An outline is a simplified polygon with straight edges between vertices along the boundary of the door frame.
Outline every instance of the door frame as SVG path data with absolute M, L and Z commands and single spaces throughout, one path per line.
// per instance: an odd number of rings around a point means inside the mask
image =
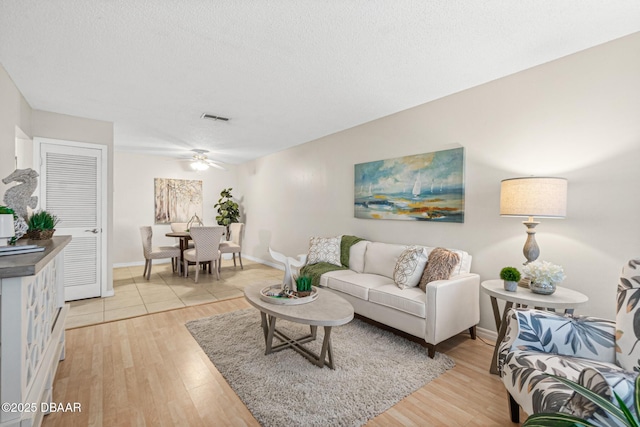
M 33 163 L 37 170 L 38 174 L 41 175 L 42 169 L 41 144 L 49 144 L 99 150 L 101 151 L 101 181 L 100 196 L 102 201 L 100 215 L 101 239 L 100 246 L 101 254 L 100 265 L 101 269 L 100 280 L 100 297 L 103 298 L 114 294 L 108 291 L 107 259 L 108 239 L 108 197 L 107 184 L 108 172 L 107 168 L 108 164 L 108 145 L 100 144 L 56 139 L 40 137 L 33 137 L 34 148 L 33 153 L 34 156 Z M 35 192 L 38 196 L 38 208 L 40 208 L 41 192 L 40 178 Z

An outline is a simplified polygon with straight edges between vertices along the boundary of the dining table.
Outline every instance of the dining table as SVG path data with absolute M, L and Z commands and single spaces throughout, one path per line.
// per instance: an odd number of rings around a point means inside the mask
M 188 247 L 188 241 L 191 240 L 191 234 L 187 231 L 179 231 L 175 232 L 169 232 L 164 235 L 170 237 L 179 238 L 180 256 L 180 260 L 178 268 L 178 273 L 181 277 L 185 275 L 184 268 L 184 252 Z

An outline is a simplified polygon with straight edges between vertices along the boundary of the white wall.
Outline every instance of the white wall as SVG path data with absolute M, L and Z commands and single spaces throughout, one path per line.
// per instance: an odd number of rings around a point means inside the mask
M 215 218 L 218 210 L 213 207 L 218 200 L 223 189 L 231 187 L 234 198 L 242 203 L 242 196 L 237 187 L 235 166 L 229 164 L 226 171 L 213 168 L 199 172 L 193 171 L 187 162 L 181 162 L 174 158 L 136 154 L 117 150 L 115 154 L 114 171 L 114 220 L 115 240 L 113 256 L 115 266 L 144 264 L 139 227 L 145 225 L 152 225 L 154 234 L 153 239 L 154 246 L 171 245 L 175 243 L 175 239 L 166 237 L 165 233 L 170 231 L 170 225 L 154 224 L 154 178 L 165 178 L 203 180 L 203 221 L 205 225 L 216 225 Z
M 238 171 L 240 189 L 245 196 L 246 227 L 244 251 L 249 256 L 269 260 L 268 246 L 291 255 L 307 252 L 309 236 L 351 234 L 378 241 L 453 247 L 469 251 L 474 257 L 472 270 L 480 274 L 482 280 L 496 278 L 501 267 L 508 265 L 520 266 L 524 260 L 522 250 L 526 237 L 525 228 L 518 219 L 499 217 L 499 192 L 501 179 L 520 176 L 545 175 L 566 177 L 569 181 L 568 217 L 564 220 L 543 220 L 537 229 L 537 239 L 541 249 L 540 259 L 563 265 L 568 276 L 563 285 L 589 295 L 590 303 L 579 312 L 613 319 L 617 278 L 624 261 L 640 255 L 640 235 L 637 224 L 640 207 L 640 119 L 640 32 L 619 40 L 378 120 L 321 139 L 241 165 Z M 466 211 L 464 224 L 357 219 L 353 217 L 353 164 L 449 148 L 457 143 L 466 148 Z M 495 330 L 488 296 L 481 295 L 481 327 Z
M 7 176 L 15 170 L 15 141 L 17 136 L 22 136 L 23 132 L 30 136 L 31 132 L 31 114 L 32 110 L 4 68 L 0 63 L 0 194 L 3 195 L 8 187 L 15 185 L 12 183 L 6 185 L 1 182 L 1 179 Z M 0 204 L 4 203 L 0 199 Z
M 107 146 L 109 159 L 107 208 L 110 219 L 112 214 L 113 172 L 111 166 L 113 162 L 113 123 L 32 109 L 4 69 L 0 64 L 0 179 L 6 176 L 15 170 L 16 138 L 26 140 L 38 137 L 102 144 Z M 107 260 L 107 292 L 112 291 L 112 263 L 111 259 L 113 227 L 109 221 L 108 230 L 109 234 Z M 4 194 L 7 186 L 0 182 L 0 194 Z M 32 147 L 22 150 L 22 155 L 28 155 Z

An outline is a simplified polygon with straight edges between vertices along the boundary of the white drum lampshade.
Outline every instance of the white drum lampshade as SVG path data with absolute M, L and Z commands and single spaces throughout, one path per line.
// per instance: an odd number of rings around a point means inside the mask
M 533 217 L 544 218 L 565 218 L 567 203 L 567 182 L 566 178 L 544 177 L 524 177 L 520 178 L 505 179 L 501 182 L 500 205 L 500 216 L 507 216 L 528 217 L 528 221 L 522 222 L 527 228 L 528 237 L 523 250 L 527 263 L 537 260 L 539 254 L 539 248 L 535 240 L 535 227 L 540 223 L 535 221 Z
M 13 214 L 0 214 L 0 246 L 7 246 L 10 239 L 15 236 L 14 223 Z

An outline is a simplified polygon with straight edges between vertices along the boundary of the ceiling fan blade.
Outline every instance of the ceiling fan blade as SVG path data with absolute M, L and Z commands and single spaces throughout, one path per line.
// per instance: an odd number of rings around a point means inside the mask
M 227 170 L 226 168 L 219 164 L 211 160 L 206 160 L 205 162 L 211 166 L 222 170 Z

